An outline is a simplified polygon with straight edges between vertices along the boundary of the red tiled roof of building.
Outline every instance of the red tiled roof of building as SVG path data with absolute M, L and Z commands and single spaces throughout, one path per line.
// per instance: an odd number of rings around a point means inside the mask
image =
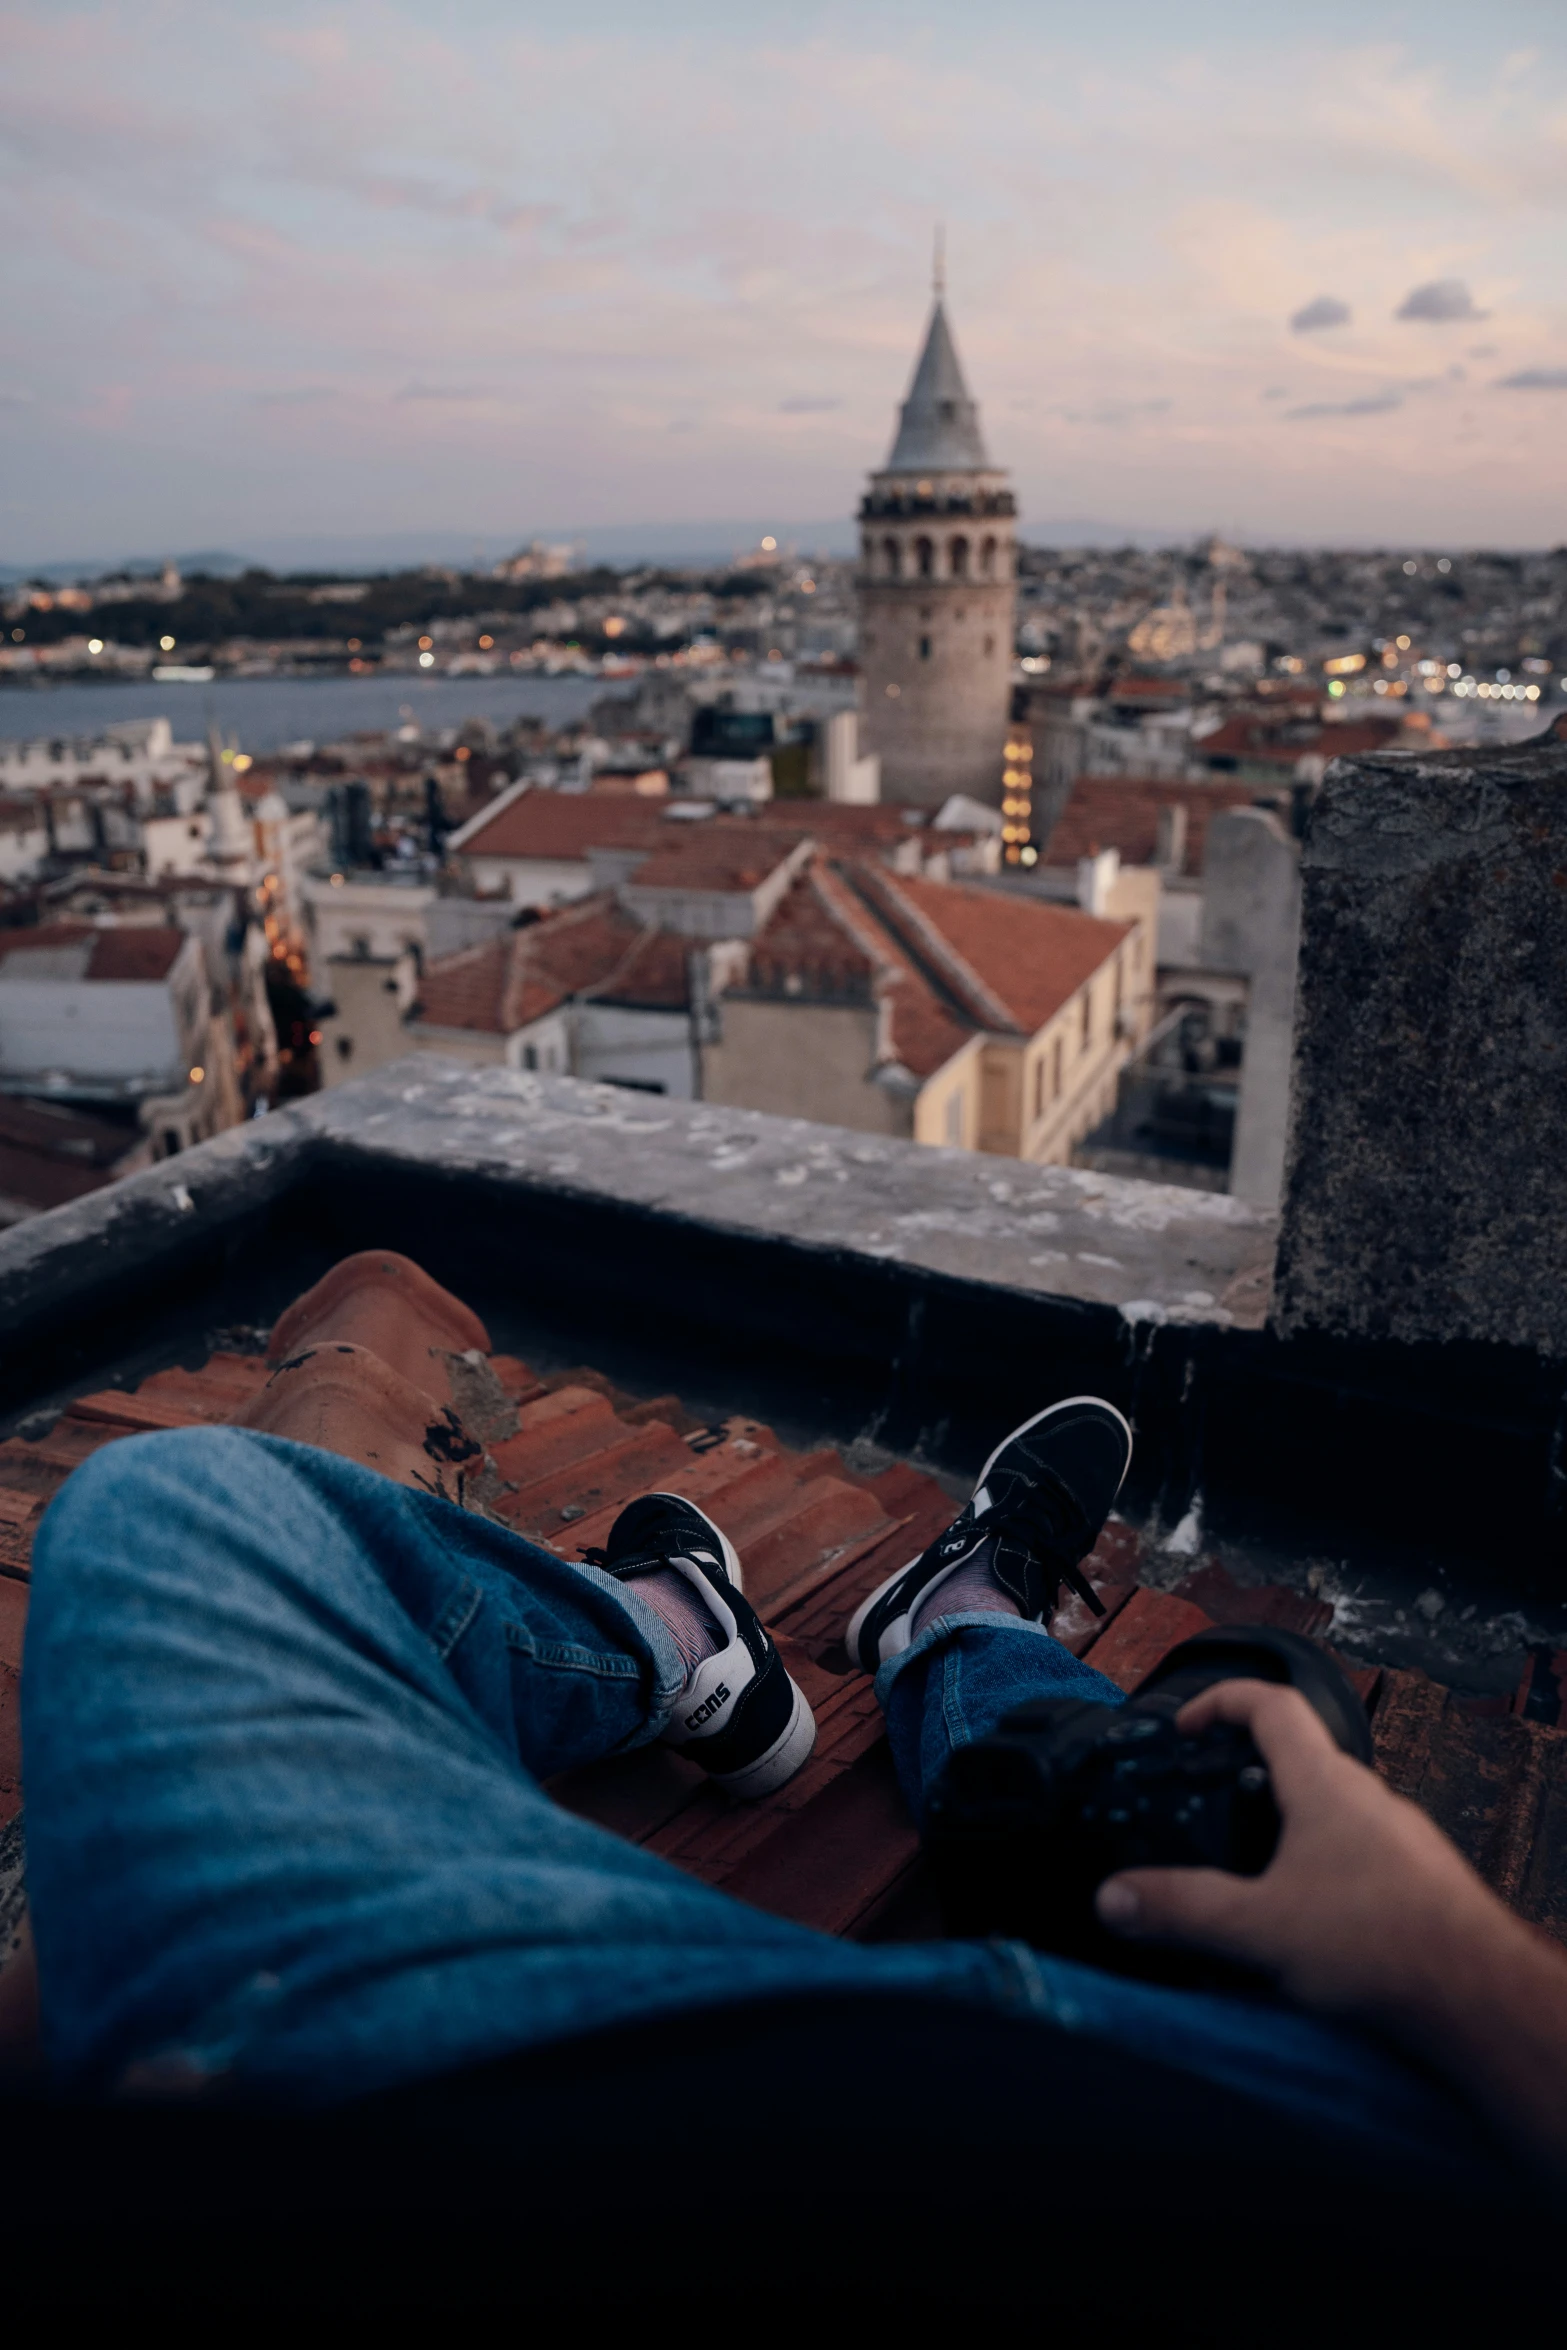
M 928 974 L 852 887 L 844 869 L 834 870 L 819 859 L 811 871 L 820 895 L 845 934 L 875 967 L 888 1000 L 890 1048 L 896 1059 L 915 1076 L 925 1079 L 941 1067 L 978 1032 L 974 1024 L 965 1020 L 932 981 Z
M 761 826 L 750 820 L 711 819 L 666 825 L 652 853 L 630 876 L 632 886 L 673 890 L 684 888 L 738 893 L 753 890 L 767 880 L 811 832 L 807 823 L 789 829 Z
M 518 795 L 470 832 L 458 847 L 460 855 L 585 862 L 591 848 L 654 847 L 666 828 L 658 806 L 635 795 L 566 793 L 535 788 Z
M 0 1197 L 44 1210 L 81 1197 L 111 1181 L 118 1163 L 145 1149 L 145 1138 L 138 1132 L 64 1106 L 0 1096 Z
M 60 922 L 0 932 L 0 962 L 19 954 L 89 944 L 90 950 L 82 977 L 92 981 L 156 982 L 165 979 L 185 944 L 187 933 L 176 928 L 141 923 L 103 927 L 74 922 Z
M 1174 780 L 1109 776 L 1083 776 L 1075 783 L 1061 816 L 1041 849 L 1042 860 L 1053 865 L 1073 865 L 1079 858 L 1114 847 L 1125 864 L 1147 866 L 1157 861 L 1159 817 L 1165 808 L 1184 806 L 1188 817 L 1183 871 L 1201 873 L 1207 825 L 1213 816 L 1231 808 L 1253 805 L 1260 787 L 1254 783 L 1201 779 Z
M 1216 731 L 1193 738 L 1193 755 L 1206 761 L 1218 757 L 1243 758 L 1291 768 L 1304 756 L 1330 757 L 1359 755 L 1396 743 L 1405 730 L 1403 718 L 1394 714 L 1318 724 L 1281 714 L 1261 716 L 1254 713 L 1231 716 Z
M 933 932 L 953 959 L 939 971 L 951 975 L 985 1026 L 998 1025 L 985 1014 L 986 999 L 1000 1006 L 1020 1033 L 1033 1034 L 1054 1016 L 1130 934 L 1132 924 L 1100 919 L 1073 909 L 978 886 L 894 877 L 878 869 L 861 868 L 872 893 L 916 953 Z
M 752 947 L 751 982 L 771 993 L 810 997 L 879 996 L 888 1007 L 891 1052 L 917 1077 L 929 1077 L 978 1032 L 1034 1034 L 1114 952 L 1131 927 L 978 887 L 895 878 L 869 861 L 830 862 L 819 856 L 794 884 Z
M 573 997 L 651 1008 L 683 1009 L 688 1001 L 687 942 L 678 936 L 641 926 L 609 896 L 596 896 L 564 908 L 542 920 L 430 964 L 421 987 L 419 1021 L 426 1025 L 508 1035 L 528 1026 Z

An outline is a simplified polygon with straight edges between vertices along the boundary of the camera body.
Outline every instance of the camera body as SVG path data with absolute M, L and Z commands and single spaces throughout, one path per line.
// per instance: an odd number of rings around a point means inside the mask
M 1183 1972 L 1164 1954 L 1154 1960 L 1105 1933 L 1094 1914 L 1094 1894 L 1105 1877 L 1134 1866 L 1206 1866 L 1254 1876 L 1268 1866 L 1281 1826 L 1266 1765 L 1246 1729 L 1222 1722 L 1193 1735 L 1178 1730 L 1175 1717 L 1193 1696 L 1225 1678 L 1261 1679 L 1300 1688 L 1343 1750 L 1369 1763 L 1372 1745 L 1363 1705 L 1340 1669 L 1311 1641 L 1267 1627 L 1214 1627 L 1172 1651 L 1121 1707 L 1081 1699 L 1037 1700 L 1006 1715 L 994 1733 L 954 1752 L 928 1804 L 922 1840 L 950 1935 L 1009 1938 L 1128 1971 Z M 1211 1961 L 1188 1971 L 1211 1977 Z

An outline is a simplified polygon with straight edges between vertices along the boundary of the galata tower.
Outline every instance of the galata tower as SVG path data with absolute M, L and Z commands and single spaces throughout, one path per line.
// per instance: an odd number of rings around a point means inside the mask
M 880 755 L 883 798 L 910 804 L 937 807 L 955 792 L 999 803 L 1013 661 L 1015 598 L 1015 504 L 1006 473 L 991 465 L 982 438 L 977 406 L 967 391 L 944 308 L 939 259 L 929 326 L 886 466 L 873 474 L 860 510 L 859 641 L 863 683 L 861 748 Z

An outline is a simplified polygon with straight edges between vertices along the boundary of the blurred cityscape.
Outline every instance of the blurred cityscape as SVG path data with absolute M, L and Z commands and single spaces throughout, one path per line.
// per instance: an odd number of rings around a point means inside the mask
M 297 1096 L 423 1049 L 1029 1160 L 1140 1174 L 1276 1206 L 1283 1164 L 1303 820 L 1332 759 L 1538 734 L 1567 698 L 1567 551 L 1245 549 L 1216 538 L 1169 550 L 1047 548 L 1022 540 L 1006 472 L 994 464 L 938 298 L 885 466 L 870 476 L 853 563 L 764 538 L 719 569 L 589 567 L 571 544 L 531 542 L 502 562 L 364 576 L 281 576 L 234 561 L 13 581 L 5 591 L 0 734 L 0 1217 L 17 1221 Z M 404 703 L 395 724 L 280 741 L 267 695 L 321 680 L 577 680 L 571 707 L 437 724 Z M 180 719 L 228 681 L 248 681 L 249 733 Z M 65 733 L 51 720 L 59 687 L 96 682 L 103 722 Z M 166 689 L 159 716 L 115 717 L 115 685 Z

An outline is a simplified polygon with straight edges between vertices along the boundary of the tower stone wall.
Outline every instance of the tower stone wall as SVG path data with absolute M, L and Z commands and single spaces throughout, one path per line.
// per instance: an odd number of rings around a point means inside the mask
M 862 749 L 880 756 L 884 799 L 936 807 L 956 792 L 998 805 L 1010 701 L 1016 590 L 1015 504 L 1005 472 L 990 465 L 938 297 L 888 465 L 873 475 L 860 509 L 859 648 L 862 673 Z

